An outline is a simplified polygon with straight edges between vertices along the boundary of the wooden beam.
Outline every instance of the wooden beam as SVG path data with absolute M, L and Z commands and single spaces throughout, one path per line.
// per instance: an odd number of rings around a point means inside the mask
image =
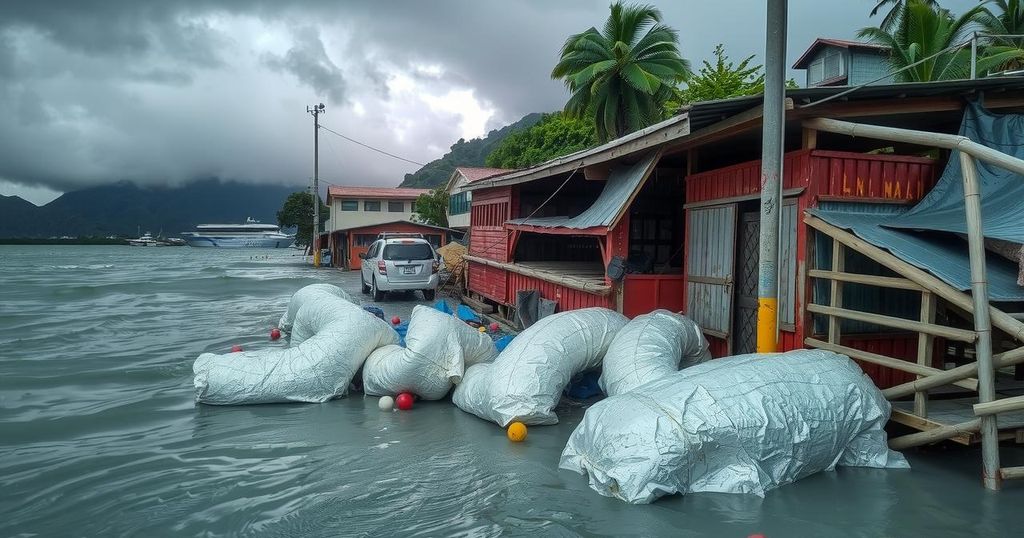
M 1018 479 L 1024 478 L 1024 467 L 1017 466 L 1019 467 L 1004 467 L 1000 469 L 1000 476 L 1003 480 Z
M 942 373 L 881 390 L 886 399 L 896 399 L 919 391 L 926 390 L 953 383 L 976 375 L 978 370 L 978 363 L 975 361 L 958 367 L 942 371 Z M 994 368 L 1001 368 L 1018 364 L 1024 363 L 1024 346 L 993 356 L 993 362 Z
M 845 248 L 842 243 L 836 241 L 832 241 L 832 261 L 831 266 L 833 271 L 841 273 L 845 271 Z M 841 337 L 841 319 L 831 314 L 828 319 L 828 341 L 830 345 L 839 345 Z M 830 305 L 835 308 L 842 308 L 842 302 L 843 282 L 839 280 L 832 280 L 830 284 Z M 807 305 L 810 312 L 814 313 L 814 310 L 809 307 L 813 305 Z
M 810 312 L 850 319 L 905 330 L 934 335 L 957 341 L 972 342 L 976 341 L 976 332 L 968 330 L 959 329 L 883 315 L 815 304 L 809 304 L 807 307 Z
M 889 447 L 894 450 L 902 450 L 918 446 L 935 443 L 941 441 L 966 434 L 970 434 L 978 431 L 980 427 L 980 419 L 974 419 L 958 424 L 938 427 L 922 432 L 906 435 L 889 440 Z
M 512 263 L 500 262 L 470 255 L 463 255 L 464 260 L 489 266 L 528 276 L 581 291 L 601 296 L 607 295 L 613 290 L 606 284 L 598 284 L 567 275 L 561 275 L 545 271 L 540 271 Z
M 845 355 L 857 359 L 906 372 L 925 376 L 941 374 L 945 371 L 933 367 L 920 365 L 916 363 L 877 354 L 837 344 L 830 343 L 813 338 L 806 338 L 804 343 L 809 346 Z M 966 379 L 957 382 L 957 385 L 972 391 L 977 389 L 977 379 Z
M 911 412 L 896 408 L 891 409 L 890 421 L 899 424 L 921 431 L 927 431 L 945 426 L 945 424 L 926 418 L 915 415 Z M 976 436 L 972 433 L 967 433 L 950 438 L 949 440 L 966 446 L 970 445 L 976 440 Z
M 683 209 L 689 209 L 721 205 L 746 201 L 760 200 L 760 193 L 753 194 L 694 202 L 684 204 Z M 783 198 L 793 198 L 802 194 L 807 189 L 802 186 L 797 188 L 787 189 L 783 191 Z
M 807 275 L 813 278 L 818 278 L 832 280 L 838 280 L 843 282 L 860 284 L 888 288 L 924 291 L 924 289 L 912 281 L 904 278 L 894 277 L 886 277 L 834 271 L 820 270 L 810 270 Z
M 926 333 L 919 333 L 918 340 L 917 361 L 919 365 L 931 367 L 934 347 L 934 336 Z M 934 294 L 924 291 L 921 295 L 920 322 L 934 325 L 936 316 L 936 302 Z M 928 413 L 928 391 L 920 391 L 915 393 L 914 406 L 914 413 L 925 418 Z
M 840 241 L 866 256 L 913 281 L 966 312 L 973 312 L 973 302 L 970 296 L 954 288 L 940 279 L 913 265 L 908 263 L 844 230 L 811 215 L 805 215 L 804 222 L 831 237 Z M 990 307 L 990 314 L 993 325 L 1006 332 L 1017 341 L 1024 342 L 1024 322 L 1017 320 L 994 307 Z
M 973 408 L 976 416 L 981 416 L 992 415 L 1005 412 L 1016 411 L 1024 409 L 1024 396 L 1016 396 L 995 400 L 990 402 L 974 404 Z
M 802 130 L 802 149 L 817 149 L 817 139 L 818 131 L 814 129 L 804 128 Z

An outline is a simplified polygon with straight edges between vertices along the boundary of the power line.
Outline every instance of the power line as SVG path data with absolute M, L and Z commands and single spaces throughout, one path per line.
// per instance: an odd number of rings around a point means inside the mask
M 399 160 L 420 166 L 425 166 L 425 164 L 393 154 L 383 150 L 359 141 L 333 130 L 321 124 L 319 127 L 324 130 L 342 138 L 348 141 L 393 158 Z

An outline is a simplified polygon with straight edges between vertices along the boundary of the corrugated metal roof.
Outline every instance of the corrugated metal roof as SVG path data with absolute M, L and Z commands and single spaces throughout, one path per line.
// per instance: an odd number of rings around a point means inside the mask
M 416 199 L 419 195 L 428 193 L 429 189 L 397 188 L 361 187 L 357 186 L 330 186 L 328 190 L 328 198 L 336 197 L 343 198 L 371 198 L 394 199 Z
M 934 234 L 900 231 L 881 227 L 880 223 L 887 220 L 878 211 L 883 204 L 864 204 L 864 206 L 873 206 L 874 213 L 859 212 L 858 207 L 844 204 L 844 211 L 834 210 L 812 209 L 807 212 L 835 226 L 851 231 L 862 239 L 889 252 L 898 258 L 931 273 L 960 291 L 971 290 L 970 263 L 966 241 L 954 236 L 938 236 Z M 1024 301 L 1024 287 L 1017 285 L 1017 266 L 1000 256 L 990 253 L 986 257 L 990 299 L 996 301 Z
M 654 151 L 632 166 L 623 165 L 617 166 L 612 169 L 602 191 L 593 204 L 579 215 L 572 217 L 565 216 L 509 220 L 509 224 L 516 224 L 550 228 L 582 229 L 596 227 L 608 227 L 613 224 L 637 191 L 641 188 L 645 179 L 651 174 L 661 152 Z
M 461 166 L 456 168 L 457 172 L 462 174 L 465 178 L 467 182 L 471 183 L 501 174 L 512 172 L 512 169 L 480 167 L 463 167 Z

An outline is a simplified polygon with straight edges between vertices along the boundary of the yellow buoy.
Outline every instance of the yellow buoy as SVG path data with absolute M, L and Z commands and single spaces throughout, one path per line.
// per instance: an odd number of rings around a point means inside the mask
M 527 436 L 527 429 L 526 425 L 520 422 L 514 422 L 507 427 L 507 437 L 513 442 L 521 442 L 525 440 Z
M 486 332 L 486 327 L 484 326 L 480 326 L 478 329 L 480 333 Z

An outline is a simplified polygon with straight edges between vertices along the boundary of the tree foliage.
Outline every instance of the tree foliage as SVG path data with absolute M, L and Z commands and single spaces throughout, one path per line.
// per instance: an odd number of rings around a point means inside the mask
M 718 44 L 714 51 L 715 61 L 713 66 L 708 60 L 703 60 L 699 73 L 687 80 L 685 88 L 678 91 L 677 99 L 680 104 L 686 104 L 742 96 L 759 94 L 763 92 L 765 76 L 762 65 L 751 65 L 754 55 L 748 56 L 737 65 L 730 61 L 724 50 L 723 44 Z
M 296 227 L 296 243 L 300 245 L 310 245 L 312 236 L 313 204 L 311 195 L 307 192 L 294 192 L 288 196 L 281 210 L 277 212 L 278 224 L 283 227 Z M 328 221 L 330 209 L 320 199 L 320 227 L 322 232 L 324 222 Z
M 447 211 L 449 196 L 443 185 L 433 189 L 427 193 L 419 195 L 416 201 L 416 210 L 415 217 L 417 221 L 432 225 L 446 227 L 448 226 L 447 215 Z
M 896 80 L 903 82 L 919 82 L 962 79 L 968 78 L 971 67 L 970 51 L 966 47 L 951 48 L 966 41 L 972 30 L 982 19 L 986 11 L 984 5 L 976 6 L 958 17 L 931 0 L 902 0 L 896 3 L 880 27 L 863 28 L 858 33 L 859 37 L 887 46 L 891 49 L 889 62 L 894 70 L 904 69 L 896 74 Z M 991 46 L 980 49 L 977 61 L 977 72 L 982 73 L 1021 59 L 1024 52 L 1015 47 L 999 46 Z M 918 65 L 908 67 L 920 61 Z
M 672 88 L 690 74 L 689 63 L 681 57 L 678 47 L 678 33 L 670 27 L 661 23 L 662 13 L 651 5 L 627 5 L 617 2 L 610 6 L 610 14 L 601 32 L 594 28 L 570 36 L 562 47 L 559 61 L 552 70 L 552 79 L 563 79 L 571 94 L 563 110 L 573 117 L 589 117 L 594 121 L 598 138 L 603 141 L 618 137 L 660 121 L 664 116 L 664 103 L 673 97 Z
M 989 0 L 988 4 L 994 6 L 995 10 L 991 10 L 987 5 L 983 7 L 983 11 L 978 15 L 977 20 L 983 32 L 989 36 L 983 42 L 983 48 L 988 54 L 1024 49 L 1024 38 L 1016 37 L 994 37 L 994 36 L 1017 35 L 1024 35 L 1024 1 L 1018 0 Z M 993 67 L 998 70 L 1015 69 L 1020 69 L 1024 64 L 1021 58 L 1017 57 L 1008 60 L 1002 64 Z
M 486 166 L 498 168 L 522 168 L 532 166 L 552 159 L 595 146 L 597 141 L 594 123 L 590 120 L 572 117 L 560 112 L 545 115 L 541 121 L 527 130 L 514 133 L 503 140 L 486 159 Z

